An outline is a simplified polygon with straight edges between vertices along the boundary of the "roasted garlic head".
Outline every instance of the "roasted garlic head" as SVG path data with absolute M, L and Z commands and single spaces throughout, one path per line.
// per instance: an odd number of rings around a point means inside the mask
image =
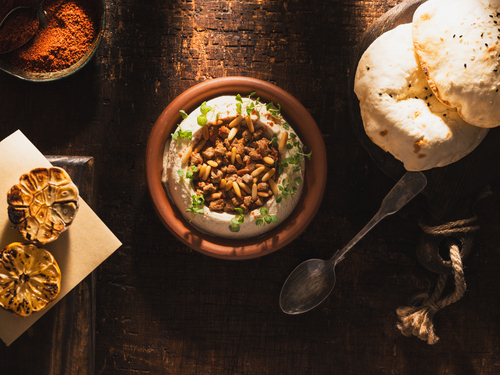
M 20 317 L 25 317 L 30 315 L 34 312 L 42 310 L 52 301 L 58 296 L 61 288 L 61 271 L 55 259 L 51 253 L 44 249 L 38 248 L 33 244 L 25 244 L 16 242 L 7 246 L 4 250 L 0 252 L 0 306 Z
M 72 222 L 76 214 L 78 207 L 79 194 L 78 189 L 65 170 L 57 167 L 37 168 L 21 176 L 18 184 L 12 186 L 7 195 L 8 209 L 8 215 L 11 222 L 16 225 L 18 230 L 27 241 L 43 244 L 56 240 L 59 236 Z

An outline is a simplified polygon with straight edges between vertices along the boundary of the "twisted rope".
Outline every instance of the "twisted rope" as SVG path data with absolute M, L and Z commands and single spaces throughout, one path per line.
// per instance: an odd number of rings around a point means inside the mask
M 421 223 L 420 225 L 424 232 L 433 235 L 443 235 L 447 236 L 455 234 L 472 232 L 479 229 L 479 225 L 467 226 L 477 220 L 477 216 L 467 219 L 459 220 L 454 222 L 450 222 L 442 225 L 436 226 L 427 226 Z
M 424 292 L 417 295 L 413 298 L 409 307 L 400 307 L 396 311 L 400 321 L 397 325 L 402 334 L 408 337 L 413 335 L 425 341 L 431 345 L 435 344 L 439 339 L 435 334 L 434 330 L 433 317 L 439 310 L 461 299 L 466 289 L 462 260 L 460 252 L 460 248 L 457 245 L 453 244 L 449 246 L 450 257 L 452 265 L 455 287 L 455 291 L 446 297 L 440 298 L 448 280 L 448 275 L 441 274 L 438 279 L 432 295 Z M 465 233 L 477 230 L 480 226 L 467 226 L 475 221 L 478 218 L 474 217 L 469 219 L 461 220 L 434 227 L 424 226 L 422 224 L 422 229 L 427 233 L 435 235 L 450 235 L 460 233 Z M 420 306 L 415 305 L 420 302 Z

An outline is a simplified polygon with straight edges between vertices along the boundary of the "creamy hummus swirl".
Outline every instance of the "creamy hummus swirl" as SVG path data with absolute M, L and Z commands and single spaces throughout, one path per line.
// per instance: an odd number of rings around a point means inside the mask
M 163 172 L 162 179 L 165 188 L 170 198 L 178 208 L 186 220 L 202 232 L 218 237 L 236 239 L 246 239 L 260 236 L 279 225 L 289 216 L 296 206 L 301 195 L 305 170 L 304 153 L 304 147 L 297 135 L 275 107 L 266 108 L 266 104 L 261 103 L 257 100 L 232 96 L 221 96 L 206 102 L 188 115 L 181 123 L 177 129 L 183 132 L 192 131 L 192 140 L 177 136 L 167 142 L 164 152 Z M 206 126 L 213 126 L 222 120 L 226 123 L 235 119 L 240 115 L 246 116 L 251 111 L 250 117 L 256 130 L 262 128 L 264 136 L 268 139 L 275 138 L 278 143 L 286 136 L 288 146 L 278 152 L 281 166 L 276 172 L 276 182 L 279 194 L 274 194 L 260 207 L 248 212 L 242 216 L 235 212 L 220 212 L 212 210 L 206 205 L 193 206 L 193 197 L 198 194 L 190 178 L 186 178 L 186 173 L 190 167 L 189 158 L 184 157 L 188 149 L 193 151 L 203 138 L 202 129 L 197 120 L 200 115 L 206 118 Z M 263 221 L 262 206 L 267 210 L 267 215 L 275 216 L 278 220 L 269 224 Z M 238 231 L 232 231 L 230 227 L 234 218 L 240 218 Z M 199 213 L 193 213 L 192 207 L 197 208 Z M 247 108 L 252 108 L 252 110 L 247 112 Z M 208 112 L 206 108 L 212 108 Z M 242 124 L 246 123 L 243 118 Z

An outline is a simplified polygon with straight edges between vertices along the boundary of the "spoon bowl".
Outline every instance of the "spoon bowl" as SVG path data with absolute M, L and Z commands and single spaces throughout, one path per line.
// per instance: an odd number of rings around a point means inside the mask
M 44 12 L 41 6 L 43 0 L 37 0 L 30 6 L 19 6 L 8 12 L 0 22 L 0 54 L 3 54 L 11 52 L 21 47 L 34 37 L 40 26 L 44 27 L 48 24 Z
M 368 223 L 343 249 L 336 252 L 330 260 L 313 259 L 305 261 L 295 268 L 286 280 L 281 290 L 279 303 L 283 312 L 293 315 L 306 312 L 316 307 L 326 299 L 334 288 L 336 282 L 335 267 L 337 263 L 344 259 L 345 254 L 379 222 L 385 217 L 396 212 L 425 188 L 427 180 L 424 174 L 420 172 L 407 172 L 391 190 L 382 202 L 380 209 Z
M 310 259 L 300 264 L 289 276 L 285 282 L 280 295 L 280 307 L 286 313 L 292 315 L 303 313 L 313 309 L 325 300 L 334 288 L 336 280 L 334 265 L 332 260 Z
M 18 7 L 10 11 L 0 24 L 0 54 L 8 53 L 21 47 L 34 37 L 39 27 L 39 22 L 36 10 L 26 7 Z

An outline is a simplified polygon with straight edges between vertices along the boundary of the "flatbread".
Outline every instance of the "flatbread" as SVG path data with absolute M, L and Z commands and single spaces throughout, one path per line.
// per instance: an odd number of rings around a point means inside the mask
M 445 105 L 436 99 L 428 85 L 426 77 L 419 65 L 412 43 L 412 24 L 405 24 L 383 34 L 371 44 L 360 59 L 356 72 L 354 90 L 360 102 L 361 115 L 366 133 L 373 142 L 402 162 L 407 170 L 412 171 L 426 170 L 436 167 L 441 167 L 457 161 L 472 151 L 486 135 L 488 130 L 468 124 L 459 116 L 456 109 Z
M 500 5 L 500 1 L 466 0 L 430 0 L 419 7 L 414 14 L 413 23 L 413 36 L 414 46 L 434 94 L 444 103 L 456 108 L 465 121 L 477 126 L 491 128 L 500 125 Z

